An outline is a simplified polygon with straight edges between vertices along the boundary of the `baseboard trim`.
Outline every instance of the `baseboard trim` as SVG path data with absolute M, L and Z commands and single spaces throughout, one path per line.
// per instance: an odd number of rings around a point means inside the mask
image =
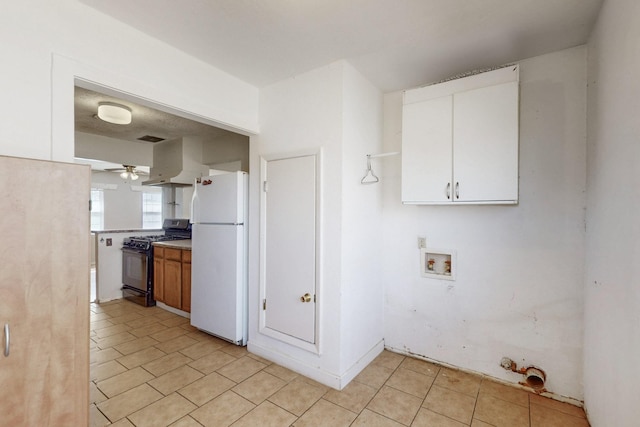
M 250 340 L 247 345 L 247 350 L 252 353 L 278 364 L 297 373 L 312 379 L 322 384 L 337 390 L 341 390 L 384 350 L 384 341 L 382 340 L 375 344 L 368 352 L 341 375 L 325 371 L 317 366 L 313 366 L 309 364 L 277 351 L 271 348 L 265 347 Z
M 384 340 L 381 340 L 373 346 L 368 352 L 350 367 L 341 377 L 341 389 L 345 387 L 365 368 L 379 355 L 384 351 Z

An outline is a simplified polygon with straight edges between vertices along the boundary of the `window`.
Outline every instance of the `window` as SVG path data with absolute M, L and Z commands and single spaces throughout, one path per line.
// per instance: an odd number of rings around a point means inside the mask
M 104 193 L 102 189 L 92 188 L 91 191 L 91 230 L 104 230 Z
M 158 188 L 158 191 L 142 191 L 142 223 L 144 229 L 162 229 L 162 192 Z

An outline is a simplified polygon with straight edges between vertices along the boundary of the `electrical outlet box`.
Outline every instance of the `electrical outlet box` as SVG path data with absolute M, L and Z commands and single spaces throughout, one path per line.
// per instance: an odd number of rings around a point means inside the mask
M 417 239 L 418 249 L 421 249 L 426 248 L 426 238 L 424 237 L 418 237 Z

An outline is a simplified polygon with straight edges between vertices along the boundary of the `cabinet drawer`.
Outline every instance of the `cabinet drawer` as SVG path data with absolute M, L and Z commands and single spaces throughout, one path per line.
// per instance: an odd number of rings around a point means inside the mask
M 182 251 L 179 249 L 168 248 L 164 248 L 164 258 L 168 260 L 182 261 L 181 260 L 181 255 Z
M 182 261 L 185 262 L 190 263 L 191 261 L 191 250 L 182 250 Z

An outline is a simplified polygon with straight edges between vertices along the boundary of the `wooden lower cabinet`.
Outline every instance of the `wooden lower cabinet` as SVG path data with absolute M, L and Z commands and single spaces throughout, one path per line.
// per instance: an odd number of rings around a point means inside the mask
M 181 308 L 183 311 L 190 312 L 191 304 L 191 250 L 182 250 L 182 301 Z
M 181 283 L 182 279 L 181 249 L 165 248 L 164 255 L 164 303 L 172 307 L 181 309 L 182 293 L 182 287 Z
M 154 285 L 156 301 L 160 301 L 169 306 L 188 312 L 190 312 L 191 300 L 191 251 L 187 249 L 182 249 L 154 246 Z
M 154 297 L 156 301 L 164 302 L 164 248 L 156 246 L 155 245 L 153 250 L 154 254 Z

